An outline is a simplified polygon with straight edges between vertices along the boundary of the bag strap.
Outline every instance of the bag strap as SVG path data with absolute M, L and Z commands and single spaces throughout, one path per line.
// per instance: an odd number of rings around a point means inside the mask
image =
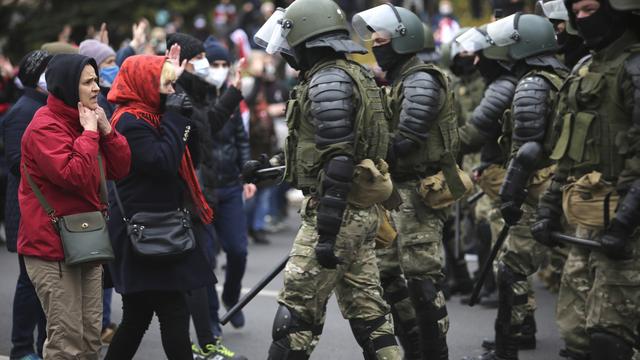
M 45 210 L 48 216 L 54 221 L 56 218 L 55 211 L 48 202 L 37 185 L 33 180 L 28 171 L 25 164 L 23 162 L 23 169 L 28 183 L 40 203 Z
M 56 220 L 55 211 L 48 201 L 46 199 L 40 189 L 34 181 L 30 175 L 25 164 L 23 162 L 23 169 L 26 176 L 27 181 L 34 194 L 49 216 L 52 220 Z M 100 200 L 103 205 L 108 205 L 108 198 L 106 180 L 102 164 L 102 158 L 98 152 L 98 159 L 100 178 Z
M 113 189 L 117 205 L 121 213 L 123 221 L 126 223 L 129 223 L 129 219 L 126 217 L 124 208 L 122 203 L 118 192 L 116 183 L 114 181 L 113 183 Z

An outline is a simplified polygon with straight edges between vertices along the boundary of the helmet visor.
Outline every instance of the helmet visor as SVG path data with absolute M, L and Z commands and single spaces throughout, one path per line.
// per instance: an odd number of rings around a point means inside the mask
M 506 17 L 487 25 L 487 34 L 495 46 L 502 47 L 516 43 L 520 38 L 517 28 L 517 23 L 520 12 Z
M 567 10 L 564 4 L 564 0 L 553 0 L 543 3 L 542 4 L 542 9 L 546 17 L 550 19 L 557 20 L 568 21 L 569 19 Z
M 376 32 L 380 32 L 385 33 L 392 38 L 398 37 L 404 35 L 405 30 L 404 26 L 401 22 L 399 14 L 393 5 L 387 4 L 383 4 L 365 11 L 355 14 L 352 20 L 353 27 L 357 34 L 364 40 L 371 40 L 372 34 Z
M 267 53 L 272 54 L 283 52 L 289 54 L 293 53 L 286 39 L 286 36 L 290 28 L 284 25 L 287 23 L 283 21 L 284 15 L 284 9 L 278 8 L 265 23 L 256 33 L 254 36 L 254 40 L 257 45 L 263 48 L 265 48 Z
M 473 28 L 465 32 L 459 36 L 455 39 L 452 45 L 452 55 L 455 48 L 458 52 L 465 51 L 474 53 L 493 45 L 490 37 L 486 34 L 486 30 L 482 27 L 480 28 Z

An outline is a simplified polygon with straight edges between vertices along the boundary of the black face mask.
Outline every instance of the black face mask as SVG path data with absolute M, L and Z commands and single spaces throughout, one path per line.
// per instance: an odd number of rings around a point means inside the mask
M 594 13 L 587 17 L 575 19 L 576 28 L 583 39 L 587 47 L 594 50 L 599 50 L 607 46 L 623 34 L 627 27 L 626 14 L 611 10 L 605 2 L 600 2 L 601 6 Z
M 564 61 L 565 65 L 571 69 L 578 61 L 589 53 L 586 47 L 582 38 L 578 36 L 565 33 L 567 35 L 565 36 L 566 40 L 562 46 L 559 52 L 561 54 L 564 56 Z
M 483 54 L 479 54 L 479 61 L 476 66 L 477 66 L 478 70 L 483 77 L 487 82 L 491 82 L 501 75 L 503 73 L 503 69 L 497 61 L 486 58 Z
M 472 56 L 456 56 L 453 61 L 451 68 L 451 70 L 455 75 L 459 77 L 463 77 L 471 75 L 476 69 L 474 62 L 475 58 Z
M 166 110 L 166 102 L 168 94 L 160 93 L 160 102 L 159 113 L 163 114 Z
M 401 58 L 401 56 L 394 51 L 390 43 L 380 46 L 373 47 L 372 51 L 377 62 L 381 69 L 385 71 L 389 71 L 395 67 Z

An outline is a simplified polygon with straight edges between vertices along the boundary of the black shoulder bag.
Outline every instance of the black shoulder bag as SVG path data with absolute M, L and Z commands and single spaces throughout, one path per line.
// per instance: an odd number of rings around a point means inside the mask
M 170 261 L 178 259 L 186 255 L 196 247 L 196 243 L 192 228 L 192 224 L 189 212 L 185 209 L 178 209 L 174 211 L 162 212 L 137 212 L 129 219 L 126 214 L 118 193 L 117 187 L 114 182 L 114 192 L 117 203 L 127 228 L 127 234 L 131 242 L 131 246 L 136 254 L 141 257 L 161 261 Z

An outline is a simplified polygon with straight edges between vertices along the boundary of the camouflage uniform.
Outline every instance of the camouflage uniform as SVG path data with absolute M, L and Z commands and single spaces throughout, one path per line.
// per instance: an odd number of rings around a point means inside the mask
M 593 171 L 599 172 L 609 185 L 613 194 L 635 193 L 634 187 L 640 168 L 637 161 L 638 123 L 636 110 L 631 111 L 634 105 L 638 107 L 640 99 L 637 79 L 640 79 L 640 59 L 637 48 L 638 37 L 628 30 L 611 44 L 576 65 L 561 94 L 558 122 L 561 134 L 551 156 L 559 160 L 556 175 L 549 189 L 542 198 L 538 214 L 540 224 L 557 217 L 559 213 L 570 211 L 580 204 L 570 200 L 560 207 L 565 186 L 579 180 Z M 617 350 L 637 343 L 640 318 L 640 267 L 639 234 L 637 230 L 627 237 L 629 260 L 614 260 L 603 253 L 571 246 L 562 277 L 557 308 L 557 322 L 567 349 L 576 359 L 593 356 L 614 344 Z M 598 239 L 609 233 L 602 224 L 590 227 L 578 221 L 575 233 L 578 237 Z M 619 204 L 614 220 L 635 209 L 631 206 Z M 574 134 L 583 132 L 584 136 L 572 135 L 567 125 L 573 118 L 576 122 Z M 603 222 L 601 209 L 595 208 L 596 218 Z M 633 196 L 627 194 L 623 201 L 633 201 Z M 564 196 L 570 195 L 565 189 Z M 611 210 L 617 207 L 612 203 Z M 585 123 L 585 119 L 594 123 Z
M 353 320 L 358 319 L 369 320 L 379 318 L 389 314 L 389 307 L 381 297 L 379 274 L 375 261 L 374 240 L 378 224 L 378 215 L 374 207 L 363 209 L 348 206 L 344 213 L 342 225 L 335 244 L 335 254 L 344 261 L 336 270 L 328 270 L 319 265 L 314 250 L 319 238 L 316 217 L 318 203 L 316 198 L 306 197 L 301 208 L 302 225 L 294 241 L 289 260 L 284 271 L 284 289 L 279 293 L 278 302 L 293 310 L 305 323 L 312 324 L 311 329 L 288 334 L 291 349 L 304 351 L 309 355 L 316 345 L 324 322 L 327 302 L 334 290 L 344 319 Z M 393 327 L 389 322 L 385 322 L 372 333 L 373 339 L 385 335 L 393 335 Z M 387 348 L 384 353 L 378 352 L 380 358 L 394 359 L 400 357 L 398 347 Z

